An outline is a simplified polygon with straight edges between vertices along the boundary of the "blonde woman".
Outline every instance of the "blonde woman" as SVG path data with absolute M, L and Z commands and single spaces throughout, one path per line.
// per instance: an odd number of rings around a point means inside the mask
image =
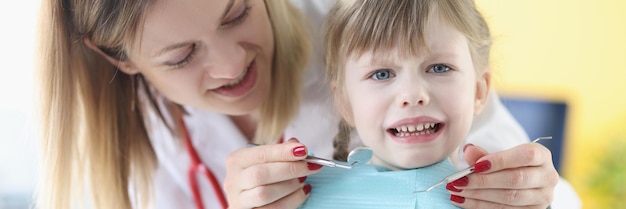
M 303 183 L 305 177 L 320 170 L 321 166 L 302 161 L 309 149 L 326 158 L 332 154 L 332 139 L 337 133 L 338 116 L 333 114 L 330 90 L 322 74 L 319 26 L 333 1 L 279 0 L 190 0 L 186 1 L 156 0 L 133 1 L 52 0 L 43 2 L 41 21 L 41 81 L 43 133 L 42 175 L 37 204 L 42 208 L 82 208 L 88 205 L 98 208 L 247 208 L 259 207 L 294 208 L 301 204 L 313 188 Z M 497 135 L 504 141 L 490 143 L 494 137 L 475 136 L 502 151 L 528 139 L 499 103 L 495 100 L 491 109 L 495 114 L 483 119 L 483 128 L 496 124 L 510 136 Z M 532 169 L 527 179 L 534 180 L 556 175 L 553 169 L 539 170 L 531 168 L 551 164 L 541 158 L 531 162 L 521 162 L 510 156 L 534 148 L 523 147 L 485 156 L 484 160 L 506 158 L 508 165 L 494 160 L 490 172 L 496 173 L 507 168 Z M 532 186 L 540 188 L 512 201 L 523 202 L 534 196 L 551 196 L 554 185 L 548 182 Z M 494 186 L 515 189 L 520 187 L 498 183 L 494 185 L 474 185 L 474 189 Z M 479 195 L 488 193 L 475 192 L 474 199 L 506 204 Z M 249 143 L 268 144 L 263 146 L 247 147 Z M 472 152 L 476 158 L 487 153 Z

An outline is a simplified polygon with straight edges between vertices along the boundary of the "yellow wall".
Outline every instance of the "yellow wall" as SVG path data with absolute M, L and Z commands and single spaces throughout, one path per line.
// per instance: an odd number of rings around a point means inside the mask
M 598 161 L 609 142 L 621 135 L 622 141 L 626 136 L 626 119 L 626 24 L 626 0 L 603 0 L 599 1 L 575 0 L 477 0 L 478 5 L 490 24 L 495 40 L 494 50 L 492 55 L 495 74 L 495 88 L 503 95 L 519 95 L 568 101 L 569 107 L 566 136 L 566 143 L 563 176 L 570 181 L 581 197 L 585 208 L 601 208 L 597 198 L 603 194 L 594 194 L 588 187 L 589 170 L 598 169 L 593 163 Z

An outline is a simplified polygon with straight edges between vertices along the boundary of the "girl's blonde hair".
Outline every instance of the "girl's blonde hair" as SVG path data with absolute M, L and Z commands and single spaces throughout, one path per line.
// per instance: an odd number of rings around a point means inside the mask
M 87 38 L 109 56 L 122 60 L 127 59 L 125 46 L 133 46 L 132 40 L 140 33 L 143 26 L 143 15 L 155 1 L 133 1 L 113 0 L 105 1 L 83 0 L 55 0 L 43 2 L 40 20 L 40 81 L 42 133 L 43 137 L 40 185 L 37 194 L 37 208 L 61 208 L 84 207 L 82 194 L 85 188 L 90 189 L 90 197 L 95 208 L 132 208 L 131 195 L 135 198 L 138 208 L 148 207 L 151 195 L 152 173 L 156 165 L 156 157 L 147 133 L 147 125 L 153 122 L 145 121 L 148 110 L 154 110 L 163 122 L 169 125 L 173 135 L 179 137 L 177 124 L 164 120 L 183 114 L 179 105 L 166 101 L 165 110 L 159 108 L 147 81 L 141 75 L 131 76 L 119 72 L 116 67 L 84 44 L 83 38 Z M 297 110 L 299 100 L 301 72 L 306 64 L 310 47 L 307 32 L 304 28 L 304 17 L 286 0 L 267 0 L 267 10 L 272 24 L 275 43 L 271 93 L 261 108 L 261 117 L 255 137 L 257 143 L 275 142 Z M 137 98 L 138 91 L 146 96 Z M 172 114 L 170 118 L 163 114 Z
M 427 26 L 432 15 L 437 14 L 466 36 L 468 42 L 471 56 L 477 73 L 482 72 L 487 69 L 492 39 L 486 22 L 472 0 L 338 0 L 330 11 L 327 19 L 324 38 L 326 74 L 335 87 L 335 101 L 345 101 L 345 91 L 343 81 L 345 60 L 350 56 L 358 57 L 370 50 L 374 52 L 381 49 L 384 53 L 399 45 L 406 45 L 404 55 L 416 56 L 421 48 L 426 47 L 424 37 Z M 339 124 L 340 132 L 334 140 L 336 158 L 346 156 L 349 137 L 340 137 L 349 135 L 350 129 L 346 122 L 342 120 Z

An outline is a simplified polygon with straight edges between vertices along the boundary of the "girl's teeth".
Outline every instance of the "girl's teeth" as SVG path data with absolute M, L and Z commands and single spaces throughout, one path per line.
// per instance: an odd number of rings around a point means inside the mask
M 426 123 L 422 124 L 412 125 L 407 125 L 399 127 L 395 129 L 397 133 L 395 134 L 398 136 L 420 135 L 425 134 L 429 134 L 433 133 L 434 130 L 433 130 L 436 125 L 436 123 Z
M 425 129 L 425 128 L 423 124 L 419 124 L 416 126 L 416 130 L 419 131 L 421 131 Z

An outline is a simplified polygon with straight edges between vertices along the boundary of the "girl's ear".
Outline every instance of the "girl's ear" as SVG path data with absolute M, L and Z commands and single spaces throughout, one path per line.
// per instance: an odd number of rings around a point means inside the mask
M 331 87 L 333 95 L 334 103 L 336 109 L 345 121 L 350 127 L 354 127 L 354 123 L 351 112 L 351 108 L 349 107 L 349 103 L 346 98 L 346 97 L 343 93 L 343 91 L 337 90 L 337 86 L 335 81 L 331 81 Z
M 480 113 L 484 108 L 487 104 L 490 91 L 491 83 L 491 75 L 490 70 L 488 67 L 482 74 L 477 77 L 476 82 L 475 108 L 474 114 L 476 115 Z
M 83 39 L 84 44 L 89 48 L 97 53 L 103 57 L 109 62 L 114 65 L 123 72 L 127 74 L 132 75 L 136 74 L 139 72 L 137 68 L 131 63 L 128 61 L 124 61 L 114 58 L 110 56 L 105 53 L 90 40 L 89 36 L 84 36 Z

